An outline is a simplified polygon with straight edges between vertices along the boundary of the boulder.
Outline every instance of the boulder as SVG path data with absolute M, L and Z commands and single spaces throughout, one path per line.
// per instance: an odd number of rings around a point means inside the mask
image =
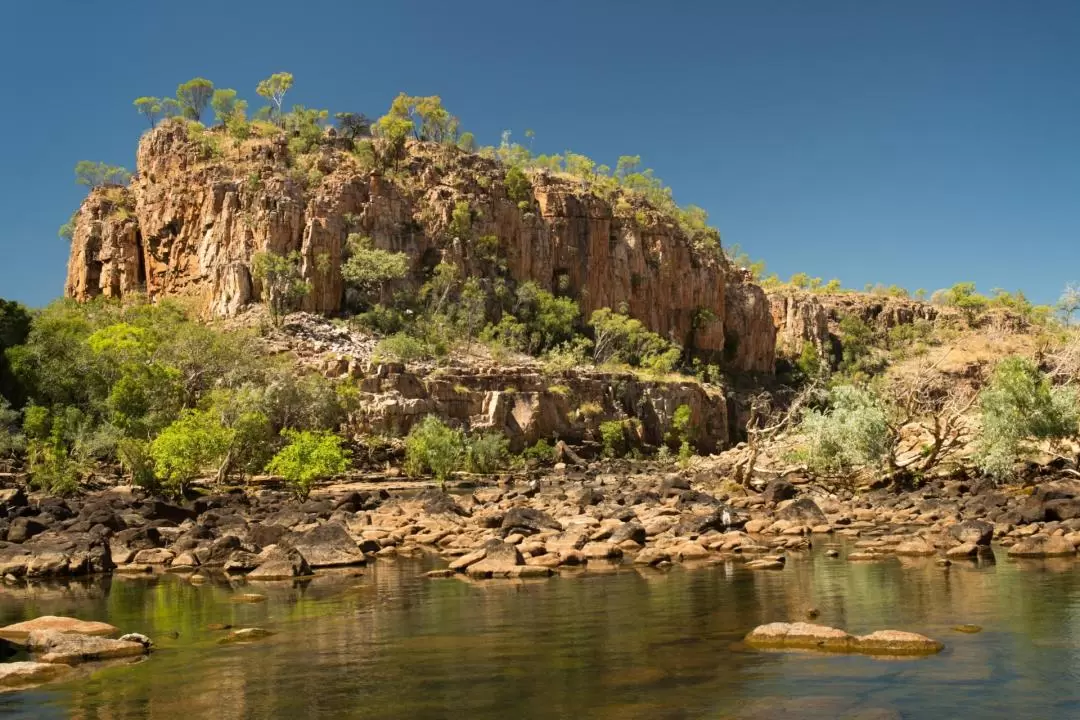
M 965 542 L 960 545 L 951 548 L 946 551 L 946 557 L 954 559 L 959 558 L 977 557 L 980 546 L 972 542 Z
M 487 550 L 484 547 L 461 556 L 453 561 L 449 565 L 449 569 L 456 572 L 463 571 L 470 566 L 479 562 L 485 558 Z
M 483 548 L 485 554 L 484 559 L 467 567 L 465 572 L 471 577 L 481 578 L 498 577 L 510 577 L 516 566 L 524 565 L 524 561 L 516 546 L 496 539 L 487 541 Z
M 755 647 L 815 649 L 842 651 L 851 650 L 853 638 L 847 632 L 831 627 L 803 622 L 789 623 L 779 622 L 758 626 L 745 637 L 746 644 Z
M 789 502 L 781 507 L 776 514 L 777 519 L 801 525 L 813 526 L 827 524 L 828 520 L 825 514 L 813 500 L 807 497 L 803 497 Z
M 0 687 L 6 690 L 23 688 L 54 681 L 64 678 L 71 672 L 71 667 L 67 665 L 25 661 L 0 663 Z
M 470 514 L 459 505 L 453 497 L 443 491 L 432 489 L 425 489 L 416 496 L 416 500 L 422 502 L 424 512 L 430 515 L 443 514 L 451 514 L 466 517 Z
M 524 535 L 532 535 L 548 529 L 560 531 L 563 529 L 562 525 L 547 513 L 537 509 L 526 507 L 512 507 L 505 513 L 502 520 L 501 527 L 503 537 L 516 533 Z
M 768 483 L 762 493 L 762 499 L 769 504 L 777 504 L 786 500 L 793 499 L 797 493 L 795 486 L 790 482 L 784 479 L 775 479 Z
M 146 635 L 139 633 L 128 633 L 117 639 L 127 642 L 136 642 L 142 645 L 146 649 L 150 650 L 153 646 L 152 640 Z
M 920 655 L 935 654 L 941 651 L 944 645 L 940 642 L 920 634 L 894 630 L 882 630 L 854 638 L 854 650 L 861 653 L 875 655 Z
M 0 515 L 5 514 L 10 510 L 27 506 L 27 498 L 24 492 L 21 488 L 5 488 L 0 490 Z
M 281 525 L 274 524 L 252 523 L 248 526 L 247 537 L 247 542 L 252 545 L 258 548 L 264 548 L 272 545 L 276 545 L 287 531 L 287 528 Z
M 106 636 L 116 634 L 119 630 L 114 626 L 103 622 L 82 620 L 76 618 L 60 616 L 40 616 L 40 617 L 0 628 L 0 638 L 22 644 L 33 631 L 49 631 L 96 636 Z
M 1076 550 L 1071 543 L 1061 536 L 1034 535 L 1021 539 L 1008 549 L 1009 557 L 1028 558 L 1039 558 L 1072 556 L 1076 554 Z
M 994 531 L 993 525 L 983 520 L 971 519 L 952 525 L 948 531 L 950 536 L 962 544 L 971 543 L 977 545 L 990 545 Z
M 17 543 L 22 543 L 39 534 L 47 530 L 48 526 L 36 519 L 28 517 L 17 517 L 12 521 L 7 534 L 7 538 L 8 542 Z
M 919 537 L 908 540 L 897 545 L 895 549 L 895 554 L 902 556 L 929 556 L 937 554 L 936 548 L 928 541 L 924 538 Z
M 302 554 L 295 549 L 270 546 L 263 551 L 258 558 L 258 566 L 245 576 L 252 580 L 281 580 L 312 575 L 311 568 Z
M 614 544 L 609 542 L 590 542 L 581 548 L 581 552 L 587 560 L 614 560 L 622 557 L 622 550 Z
M 646 540 L 647 534 L 643 525 L 635 520 L 623 523 L 614 529 L 609 539 L 613 544 L 618 544 L 626 540 L 631 540 L 640 544 L 644 544 Z
M 656 565 L 662 562 L 669 562 L 671 558 L 671 554 L 667 551 L 652 547 L 647 547 L 637 554 L 634 558 L 633 562 L 637 565 L 647 565 L 649 566 Z
M 745 565 L 746 569 L 757 570 L 779 570 L 785 568 L 785 563 L 782 557 L 764 557 L 748 561 Z
M 335 522 L 330 522 L 303 533 L 294 533 L 282 539 L 279 545 L 295 549 L 304 557 L 311 568 L 348 566 L 365 564 L 366 560 L 357 543 L 349 534 L 342 524 Z
M 38 655 L 38 661 L 46 663 L 58 663 L 70 665 L 87 661 L 136 656 L 147 653 L 147 649 L 141 642 L 117 640 L 96 636 L 61 632 L 54 630 L 35 630 L 27 637 L 27 646 Z
M 176 557 L 172 551 L 162 548 L 152 548 L 154 549 L 139 550 L 131 561 L 136 564 L 167 565 Z

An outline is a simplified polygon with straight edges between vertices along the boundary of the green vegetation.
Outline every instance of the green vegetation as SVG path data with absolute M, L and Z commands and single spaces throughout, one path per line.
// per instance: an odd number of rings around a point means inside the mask
M 272 103 L 271 119 L 276 117 L 280 123 L 283 114 L 282 109 L 282 103 L 285 95 L 292 87 L 294 80 L 292 73 L 280 72 L 272 75 L 268 78 L 259 82 L 256 88 L 257 94 Z
M 835 474 L 862 466 L 881 467 L 887 458 L 889 449 L 890 430 L 886 413 L 879 399 L 867 390 L 849 385 L 840 385 L 831 389 L 826 410 L 810 409 L 803 417 L 801 429 L 809 444 L 806 457 L 808 468 L 822 475 Z
M 131 174 L 124 167 L 113 166 L 100 162 L 95 162 L 83 160 L 78 162 L 75 167 L 76 183 L 92 188 L 97 188 L 109 185 L 125 185 L 131 180 Z
M 214 89 L 213 83 L 204 78 L 195 78 L 177 86 L 176 99 L 179 105 L 183 117 L 199 122 L 213 95 Z
M 275 324 L 279 324 L 285 315 L 296 307 L 297 302 L 310 292 L 310 284 L 303 279 L 300 269 L 301 256 L 296 250 L 286 256 L 268 251 L 262 251 L 252 256 L 252 277 L 260 283 L 262 297 L 268 308 Z
M 658 335 L 649 331 L 640 321 L 604 308 L 594 312 L 589 320 L 594 334 L 593 359 L 598 364 L 616 362 L 666 373 L 672 371 L 676 366 L 682 353 L 681 348 L 666 341 Z
M 427 416 L 410 431 L 405 441 L 405 469 L 411 476 L 420 476 L 429 471 L 440 484 L 444 485 L 453 472 L 461 468 L 466 454 L 466 445 L 464 435 L 460 430 L 449 428 L 436 416 Z
M 1080 404 L 1075 390 L 1070 387 L 1054 387 L 1047 376 L 1032 362 L 1026 358 L 1012 357 L 1001 362 L 995 370 L 990 383 L 982 392 L 979 399 L 981 430 L 976 447 L 976 459 L 980 468 L 989 475 L 998 478 L 1008 478 L 1012 476 L 1015 464 L 1030 452 L 1030 440 L 1054 442 L 1076 437 L 1080 420 Z
M 330 478 L 345 472 L 348 464 L 348 452 L 342 448 L 342 439 L 335 435 L 325 432 L 287 430 L 282 432 L 289 441 L 270 461 L 267 466 L 267 472 L 282 477 L 289 483 L 299 500 L 307 500 L 314 480 Z

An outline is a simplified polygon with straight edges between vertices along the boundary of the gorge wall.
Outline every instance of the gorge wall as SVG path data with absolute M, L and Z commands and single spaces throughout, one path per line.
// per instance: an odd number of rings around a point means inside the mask
M 597 308 L 608 307 L 631 315 L 662 336 L 718 358 L 729 372 L 773 373 L 776 335 L 768 297 L 719 254 L 697 250 L 674 220 L 629 192 L 601 198 L 572 176 L 533 171 L 527 199 L 514 201 L 507 192 L 503 167 L 489 158 L 427 143 L 411 142 L 396 170 L 385 174 L 364 170 L 343 139 L 327 135 L 301 172 L 284 136 L 235 142 L 216 130 L 192 137 L 184 121 L 166 121 L 143 136 L 138 149 L 136 173 L 129 187 L 94 190 L 77 213 L 65 293 L 78 300 L 145 292 L 150 298 L 188 296 L 209 316 L 230 316 L 259 299 L 260 289 L 250 270 L 256 252 L 300 253 L 302 274 L 312 287 L 301 308 L 316 313 L 339 313 L 346 295 L 340 271 L 350 232 L 370 237 L 377 248 L 407 253 L 416 283 L 440 261 L 453 262 L 466 274 L 505 273 L 516 282 L 534 281 L 544 288 L 574 297 L 586 318 Z M 468 236 L 451 231 L 454 204 L 467 200 L 472 216 Z M 480 249 L 478 237 L 496 237 L 497 248 Z

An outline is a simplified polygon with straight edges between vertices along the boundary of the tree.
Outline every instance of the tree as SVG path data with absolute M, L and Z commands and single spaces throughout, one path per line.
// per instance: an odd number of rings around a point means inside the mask
M 406 276 L 409 266 L 408 256 L 403 253 L 386 251 L 375 248 L 371 239 L 354 233 L 349 235 L 347 241 L 347 256 L 341 267 L 341 272 L 346 283 L 359 297 L 362 303 L 369 305 L 376 302 L 384 284 L 402 279 Z
M 532 184 L 520 167 L 516 166 L 512 166 L 507 170 L 504 182 L 508 197 L 513 201 L 517 203 L 525 203 L 529 202 L 533 199 L 532 190 Z
M 272 75 L 268 78 L 259 82 L 256 88 L 257 95 L 265 98 L 273 104 L 273 109 L 276 113 L 279 123 L 283 117 L 282 106 L 283 98 L 293 84 L 293 74 L 285 72 L 280 72 Z
M 1055 387 L 1035 363 L 1026 358 L 1011 357 L 1002 361 L 996 368 L 989 384 L 979 395 L 981 429 L 977 440 L 975 457 L 980 469 L 994 478 L 1009 478 L 1012 474 L 1014 464 L 1027 455 L 1026 442 L 1030 440 L 1050 441 L 1052 449 L 1057 441 L 1076 437 L 1080 415 L 1080 409 L 1075 389 L 1068 387 Z M 1075 466 L 1076 460 L 1074 456 L 1071 460 Z
M 839 385 L 830 391 L 828 408 L 824 410 L 811 409 L 805 412 L 800 429 L 808 443 L 807 465 L 814 471 L 823 474 L 835 474 L 857 466 L 883 467 L 890 448 L 890 430 L 886 413 L 879 400 L 870 391 L 849 385 Z
M 915 299 L 919 301 L 924 301 L 927 296 L 927 290 L 924 288 L 918 288 L 914 294 Z
M 1066 325 L 1071 325 L 1074 315 L 1080 308 L 1080 286 L 1070 283 L 1066 285 L 1055 307 Z
M 136 99 L 133 104 L 138 112 L 146 117 L 150 124 L 151 128 L 155 127 L 157 120 L 161 115 L 162 111 L 161 98 L 144 96 Z
M 265 468 L 268 473 L 282 477 L 291 485 L 298 499 L 306 500 L 310 494 L 312 484 L 319 479 L 330 478 L 344 473 L 347 468 L 348 451 L 342 448 L 342 438 L 327 432 L 298 431 L 287 429 L 281 433 L 289 442 L 270 461 Z
M 275 324 L 279 324 L 284 316 L 295 307 L 296 302 L 310 292 L 311 287 L 302 277 L 300 270 L 300 255 L 296 250 L 284 256 L 267 250 L 255 254 L 252 258 L 252 275 L 261 285 L 262 298 L 267 305 Z
M 801 289 L 805 289 L 809 287 L 811 282 L 810 276 L 806 273 L 800 272 L 791 276 L 789 283 L 795 287 Z
M 161 116 L 164 118 L 171 118 L 181 116 L 183 111 L 179 102 L 175 99 L 166 97 L 161 99 L 160 103 L 161 111 Z
M 445 143 L 453 143 L 457 138 L 459 123 L 457 118 L 453 116 L 443 107 L 439 96 L 410 96 L 401 92 L 394 100 L 388 114 L 393 120 L 386 123 L 397 131 L 404 127 L 408 127 L 417 139 Z M 382 118 L 379 125 L 383 125 Z
M 156 475 L 170 489 L 178 494 L 191 482 L 204 473 L 217 472 L 233 440 L 233 432 L 222 424 L 219 417 L 211 411 L 190 409 L 184 411 L 179 418 L 168 426 L 151 442 L 150 451 Z
M 680 348 L 648 330 L 639 320 L 614 312 L 607 308 L 602 308 L 593 312 L 589 322 L 594 334 L 593 361 L 599 364 L 611 361 L 649 368 L 663 372 L 669 372 L 675 368 L 681 354 Z
M 986 297 L 976 292 L 976 286 L 974 282 L 962 282 L 954 284 L 951 288 L 944 291 L 942 298 L 945 304 L 955 307 L 963 313 L 969 324 L 973 323 L 980 312 L 985 309 L 988 301 Z
M 220 88 L 215 90 L 210 101 L 210 105 L 215 114 L 215 119 L 220 123 L 224 125 L 233 117 L 237 110 L 246 108 L 246 102 L 237 99 L 237 91 L 233 89 Z
M 83 160 L 78 162 L 75 167 L 76 184 L 96 188 L 108 185 L 125 185 L 131 180 L 131 174 L 125 168 L 118 166 L 112 166 L 102 162 L 96 162 Z
M 345 137 L 354 140 L 358 138 L 371 136 L 372 127 L 373 121 L 364 114 L 347 112 L 337 112 L 334 116 L 338 124 L 338 128 Z
M 183 116 L 191 120 L 200 121 L 203 112 L 210 101 L 213 94 L 214 87 L 212 82 L 204 78 L 195 78 L 177 86 L 176 97 Z
M 79 211 L 75 210 L 66 222 L 59 227 L 57 233 L 58 237 L 67 240 L 69 243 L 72 242 L 75 231 L 75 227 Z
M 467 351 L 471 349 L 471 345 L 478 329 L 484 321 L 487 297 L 479 279 L 475 277 L 469 277 L 464 281 L 459 297 L 457 307 L 460 320 L 464 327 L 467 339 Z

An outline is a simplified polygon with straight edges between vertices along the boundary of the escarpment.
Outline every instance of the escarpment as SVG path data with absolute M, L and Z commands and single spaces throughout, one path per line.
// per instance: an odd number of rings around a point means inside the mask
M 328 136 L 300 163 L 290 153 L 286 136 L 237 141 L 215 131 L 193 136 L 182 121 L 165 121 L 142 138 L 131 187 L 94 190 L 78 213 L 65 293 L 79 300 L 144 292 L 151 298 L 191 296 L 208 316 L 231 316 L 261 297 L 259 283 L 252 275 L 252 256 L 261 251 L 300 255 L 300 270 L 311 291 L 300 301 L 303 310 L 327 314 L 346 310 L 348 295 L 340 272 L 350 232 L 370 238 L 376 248 L 407 253 L 412 268 L 406 286 L 416 288 L 439 262 L 452 262 L 466 275 L 500 275 L 515 283 L 528 281 L 577 301 L 585 318 L 603 306 L 629 314 L 663 337 L 716 359 L 730 372 L 772 373 L 776 334 L 765 293 L 731 267 L 719 252 L 697 248 L 674 219 L 632 194 L 616 190 L 608 198 L 591 191 L 578 179 L 545 171 L 531 172 L 527 192 L 507 190 L 504 167 L 489 158 L 430 143 L 410 142 L 395 169 L 382 173 L 367 169 L 342 139 Z M 453 220 L 454 210 L 466 202 L 469 211 L 468 228 Z

